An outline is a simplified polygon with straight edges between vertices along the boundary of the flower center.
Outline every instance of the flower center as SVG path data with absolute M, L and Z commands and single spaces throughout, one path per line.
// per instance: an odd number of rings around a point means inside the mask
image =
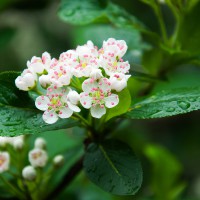
M 123 79 L 121 78 L 120 77 L 120 76 L 116 74 L 113 76 L 118 79 L 117 80 L 121 81 Z
M 4 163 L 5 162 L 5 158 L 2 156 L 0 156 L 0 165 L 1 167 Z
M 84 62 L 81 64 L 82 68 L 85 68 L 87 66 L 86 62 Z
M 59 102 L 60 101 L 59 98 L 55 98 L 57 97 L 51 99 L 52 106 L 53 105 L 57 105 Z
M 42 153 L 40 152 L 36 152 L 38 153 L 33 153 L 32 156 L 33 159 L 39 159 L 37 158 L 41 157 Z
M 94 106 L 98 104 L 103 106 L 105 103 L 104 99 L 106 95 L 102 90 L 103 89 L 97 88 L 92 88 L 90 95 L 92 98 L 92 105 Z
M 64 105 L 61 100 L 61 94 L 60 96 L 56 94 L 57 95 L 52 95 L 52 98 L 50 98 L 50 104 L 48 104 L 49 108 L 48 109 L 50 110 L 55 109 L 53 110 L 58 111 L 61 106 Z

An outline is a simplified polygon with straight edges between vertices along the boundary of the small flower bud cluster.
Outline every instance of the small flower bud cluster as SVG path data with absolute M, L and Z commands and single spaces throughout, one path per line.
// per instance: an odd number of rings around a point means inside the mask
M 79 46 L 74 50 L 69 50 L 61 54 L 58 60 L 54 58 L 52 59 L 49 53 L 43 53 L 41 58 L 34 56 L 31 60 L 27 62 L 27 67 L 15 81 L 17 87 L 21 90 L 27 91 L 30 90 L 36 90 L 38 84 L 46 90 L 46 94 L 38 97 L 35 102 L 36 107 L 40 110 L 44 111 L 43 119 L 46 123 L 51 124 L 55 123 L 60 118 L 68 118 L 72 116 L 74 112 L 80 112 L 79 104 L 86 109 L 90 109 L 92 117 L 101 118 L 106 113 L 106 109 L 114 107 L 119 103 L 118 92 L 120 92 L 127 86 L 127 82 L 130 76 L 128 74 L 130 67 L 128 61 L 124 61 L 122 57 L 123 57 L 127 50 L 127 46 L 125 40 L 117 40 L 113 38 L 109 38 L 108 40 L 103 42 L 102 48 L 98 49 L 90 40 L 85 45 Z M 81 93 L 76 92 L 81 90 L 82 89 Z
M 0 147 L 6 147 L 7 143 L 8 144 L 14 147 L 15 150 L 21 150 L 23 148 L 24 144 L 24 136 L 19 136 L 15 137 L 0 137 Z
M 10 188 L 13 190 L 8 190 L 14 199 L 27 199 L 27 193 L 22 191 L 30 191 L 29 195 L 31 199 L 38 198 L 42 199 L 45 189 L 48 188 L 50 180 L 53 180 L 54 174 L 58 169 L 64 165 L 64 157 L 59 154 L 55 156 L 49 161 L 47 152 L 46 147 L 46 140 L 40 137 L 36 138 L 34 142 L 34 147 L 30 150 L 29 142 L 30 137 L 26 136 L 11 137 L 0 137 L 0 175 L 2 180 L 1 185 L 4 188 Z M 29 163 L 27 163 L 26 157 L 28 157 Z M 38 191 L 38 187 L 40 188 Z
M 19 151 L 21 151 L 23 149 L 24 143 L 24 136 L 18 136 L 16 137 L 0 137 L 0 147 L 2 151 L 0 151 L 0 173 L 2 173 L 8 170 L 9 170 L 10 164 L 10 154 L 7 148 L 9 144 L 11 146 L 12 146 L 14 150 Z
M 34 147 L 30 152 L 29 150 L 28 156 L 30 164 L 31 165 L 26 166 L 22 171 L 22 175 L 24 179 L 29 181 L 33 181 L 36 179 L 37 173 L 37 168 L 43 168 L 47 165 L 48 159 L 47 151 L 45 150 L 46 148 L 46 141 L 42 138 L 39 137 L 38 139 L 37 137 L 34 143 Z M 62 155 L 58 155 L 53 158 L 53 166 L 57 168 L 62 166 L 64 162 L 64 158 Z
M 46 141 L 42 138 L 38 138 L 35 140 L 34 149 L 30 151 L 29 152 L 29 156 L 28 154 L 30 164 L 34 167 L 45 167 L 46 164 L 48 160 L 48 156 L 46 151 L 43 149 L 46 148 Z
M 0 173 L 4 173 L 3 172 L 8 170 L 9 169 L 10 161 L 10 156 L 8 152 L 0 152 Z

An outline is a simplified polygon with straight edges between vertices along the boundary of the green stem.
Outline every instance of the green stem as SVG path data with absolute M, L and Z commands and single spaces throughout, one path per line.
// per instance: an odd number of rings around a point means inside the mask
M 157 7 L 159 9 L 154 9 L 156 15 L 158 19 L 158 23 L 159 21 L 162 37 L 164 42 L 167 43 L 168 39 L 165 25 L 163 17 L 161 10 L 161 8 L 159 4 Z
M 26 199 L 22 193 L 18 190 L 17 190 L 15 186 L 14 186 L 9 182 L 1 176 L 0 177 L 0 178 L 5 185 L 7 185 L 11 192 L 18 197 L 20 198 L 18 199 Z
M 90 123 L 80 115 L 78 113 L 74 113 L 73 115 L 81 120 L 88 128 L 91 127 Z
M 7 172 L 15 178 L 19 178 L 20 180 L 21 176 L 19 176 L 19 175 L 14 173 L 9 170 Z M 21 172 L 20 171 L 20 173 L 21 173 Z
M 83 157 L 81 157 L 69 170 L 63 177 L 61 181 L 56 187 L 54 190 L 49 193 L 45 199 L 46 200 L 50 200 L 48 199 L 54 200 L 52 199 L 57 199 L 56 197 L 69 185 L 81 170 L 82 170 L 83 166 Z
M 28 200 L 32 200 L 33 199 L 31 195 L 31 193 L 29 189 L 28 184 L 27 185 L 26 181 L 22 181 L 23 186 L 25 190 L 26 199 Z

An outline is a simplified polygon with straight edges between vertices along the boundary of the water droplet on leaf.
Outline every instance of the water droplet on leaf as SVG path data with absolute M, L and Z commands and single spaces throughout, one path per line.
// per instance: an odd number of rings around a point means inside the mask
M 190 107 L 190 103 L 183 101 L 178 101 L 177 103 L 179 107 L 183 109 L 184 110 L 188 109 Z
M 195 102 L 196 100 L 197 99 L 192 97 L 190 98 L 189 99 L 190 102 Z
M 10 127 L 9 132 L 13 132 L 17 130 L 15 128 L 11 128 Z
M 171 107 L 169 107 L 169 109 L 168 107 L 166 111 L 169 112 L 174 112 L 175 110 L 175 108 Z

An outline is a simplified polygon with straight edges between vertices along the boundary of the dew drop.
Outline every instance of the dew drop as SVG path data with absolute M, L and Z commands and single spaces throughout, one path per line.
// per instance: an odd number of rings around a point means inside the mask
M 197 99 L 192 97 L 190 98 L 189 99 L 190 102 L 195 102 L 196 100 Z
M 75 11 L 71 9 L 72 10 L 67 10 L 65 13 L 65 15 L 70 16 L 74 14 L 75 12 Z
M 13 133 L 12 133 L 8 136 L 13 137 L 17 136 Z
M 21 124 L 21 120 L 20 122 L 18 121 L 9 122 L 7 119 L 6 122 L 3 123 L 4 126 L 13 126 Z
M 179 107 L 183 109 L 184 110 L 188 109 L 190 107 L 190 103 L 183 101 L 178 101 L 177 103 Z
M 1 116 L 4 116 L 6 113 L 5 112 L 1 112 Z
M 17 130 L 15 128 L 11 128 L 10 127 L 9 132 L 13 132 Z
M 42 128 L 46 126 L 45 125 L 41 125 L 38 127 Z
M 169 112 L 174 112 L 175 110 L 175 108 L 171 107 L 169 107 L 169 109 L 168 107 L 166 111 Z
M 117 18 L 118 22 L 125 23 L 127 21 L 126 18 L 125 18 L 121 16 Z

